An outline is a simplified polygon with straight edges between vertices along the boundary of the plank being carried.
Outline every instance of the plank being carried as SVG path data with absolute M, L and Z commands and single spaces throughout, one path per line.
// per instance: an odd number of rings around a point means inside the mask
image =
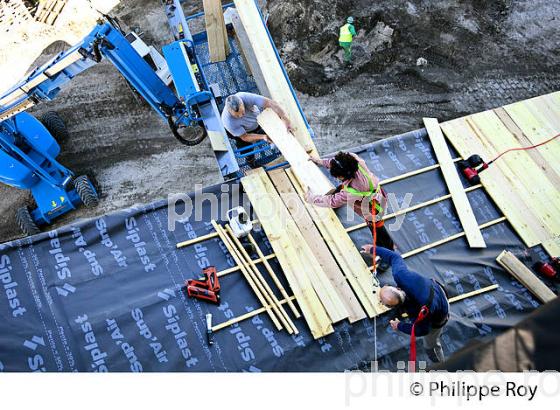
M 466 234 L 467 240 L 471 248 L 486 248 L 485 242 L 462 184 L 437 119 L 433 118 L 424 118 L 424 123 L 437 158 L 442 172 L 460 221 Z
M 253 50 L 259 67 L 262 73 L 271 98 L 275 101 L 284 109 L 292 124 L 294 135 L 307 152 L 317 153 L 316 149 L 288 82 L 286 79 L 277 56 L 264 25 L 259 11 L 254 0 L 234 0 L 235 5 L 251 46 Z
M 373 284 L 372 275 L 361 255 L 333 210 L 328 208 L 321 208 L 305 202 L 306 207 L 316 225 L 344 274 L 369 317 L 373 317 L 387 310 L 379 301 L 379 288 Z M 303 198 L 304 190 L 309 187 L 312 191 L 323 194 L 332 189 L 332 185 L 328 179 L 315 164 L 309 161 L 309 156 L 291 133 L 288 132 L 284 124 L 275 112 L 267 108 L 258 118 L 259 124 L 282 153 L 291 166 L 289 175 L 295 188 Z
M 265 171 L 261 168 L 250 173 L 240 180 L 262 225 L 284 273 L 300 307 L 302 313 L 315 339 L 322 337 L 334 331 L 331 321 L 308 276 L 310 248 L 302 237 L 295 223 L 288 212 Z

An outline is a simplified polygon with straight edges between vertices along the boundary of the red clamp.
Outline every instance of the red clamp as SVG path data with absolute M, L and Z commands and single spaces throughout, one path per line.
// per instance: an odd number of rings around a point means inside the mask
M 185 287 L 188 296 L 218 304 L 220 303 L 220 295 L 219 297 L 220 286 L 216 268 L 213 266 L 205 268 L 202 272 L 205 277 L 197 279 L 190 279 L 185 282 Z

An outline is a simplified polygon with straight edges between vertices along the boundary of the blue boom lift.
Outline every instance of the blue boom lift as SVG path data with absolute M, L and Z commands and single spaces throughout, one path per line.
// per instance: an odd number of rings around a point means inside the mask
M 183 12 L 180 0 L 162 0 L 171 29 L 176 41 L 163 47 L 165 70 L 170 77 L 169 82 L 155 60 L 133 46 L 140 40 L 134 33 L 124 33 L 116 19 L 106 16 L 82 41 L 35 70 L 19 83 L 0 96 L 0 182 L 31 191 L 37 205 L 35 209 L 22 208 L 16 213 L 17 221 L 25 234 L 36 234 L 42 225 L 48 225 L 56 218 L 80 205 L 95 206 L 99 200 L 92 182 L 85 176 L 73 177 L 73 173 L 55 160 L 61 150 L 55 138 L 66 133 L 62 120 L 54 113 L 49 113 L 40 121 L 24 111 L 43 101 L 52 100 L 60 91 L 62 87 L 76 76 L 105 58 L 115 66 L 137 93 L 141 95 L 169 126 L 173 135 L 184 145 L 197 145 L 210 133 L 224 141 L 223 147 L 214 151 L 222 175 L 226 180 L 240 177 L 248 167 L 247 157 L 255 157 L 261 166 L 280 156 L 278 150 L 264 141 L 239 149 L 228 138 L 221 121 L 220 111 L 223 107 L 223 97 L 240 91 L 259 92 L 255 83 L 244 63 L 234 36 L 229 36 L 231 52 L 225 62 L 211 63 L 209 58 L 207 34 L 203 31 L 192 36 L 188 23 L 204 17 L 202 12 L 186 18 Z M 202 132 L 196 134 L 186 128 L 200 125 Z M 283 67 L 278 55 L 278 63 Z

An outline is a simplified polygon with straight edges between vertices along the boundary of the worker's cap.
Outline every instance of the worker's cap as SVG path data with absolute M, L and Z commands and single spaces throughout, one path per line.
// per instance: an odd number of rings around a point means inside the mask
M 354 18 L 351 16 L 347 18 L 347 23 L 352 24 L 354 23 Z

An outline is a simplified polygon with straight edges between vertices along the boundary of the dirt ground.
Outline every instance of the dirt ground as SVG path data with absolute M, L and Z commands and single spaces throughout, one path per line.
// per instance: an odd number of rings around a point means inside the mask
M 560 89 L 560 57 L 557 46 L 560 42 L 560 0 L 502 0 L 490 2 L 479 0 L 410 0 L 343 0 L 327 2 L 316 0 L 269 0 L 268 7 L 270 29 L 295 86 L 310 123 L 316 132 L 319 151 L 325 153 L 354 146 L 421 127 L 423 116 L 434 116 L 442 121 Z M 106 213 L 119 208 L 164 198 L 170 193 L 192 191 L 196 184 L 208 185 L 221 181 L 208 141 L 196 147 L 183 147 L 174 139 L 161 119 L 135 97 L 125 81 L 109 63 L 104 62 L 78 76 L 53 102 L 43 104 L 33 110 L 36 115 L 48 110 L 57 110 L 69 125 L 70 138 L 62 143 L 61 162 L 77 173 L 93 173 L 101 188 L 103 201 L 93 210 L 81 209 L 62 218 L 58 224 Z M 144 41 L 159 47 L 172 40 L 160 0 L 123 0 L 112 12 L 126 24 L 144 33 Z M 0 242 L 20 236 L 14 220 L 15 210 L 29 199 L 27 193 L 0 185 Z M 355 17 L 358 34 L 354 44 L 354 67 L 344 68 L 337 42 L 338 28 L 349 14 Z M 47 55 L 60 50 L 65 44 L 58 42 L 48 47 L 38 61 L 44 61 Z M 202 1 L 185 1 L 186 14 L 199 11 Z M 19 49 L 1 50 L 4 56 L 16 58 Z M 9 64 L 10 58 L 4 58 L 1 64 Z

